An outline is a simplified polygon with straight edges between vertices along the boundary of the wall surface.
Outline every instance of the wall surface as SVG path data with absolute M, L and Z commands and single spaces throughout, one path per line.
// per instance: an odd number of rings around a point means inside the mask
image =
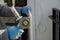
M 52 15 L 52 8 L 55 8 L 60 9 L 60 0 L 28 0 L 28 4 L 32 7 L 32 11 L 33 21 L 33 28 L 32 26 L 33 30 L 33 34 L 32 37 L 33 35 L 33 40 L 52 40 L 52 21 L 47 17 L 50 15 Z

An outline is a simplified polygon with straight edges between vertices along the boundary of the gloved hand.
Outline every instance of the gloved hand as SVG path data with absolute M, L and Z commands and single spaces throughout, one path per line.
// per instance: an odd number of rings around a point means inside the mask
M 29 9 L 31 12 L 31 7 L 27 5 L 25 6 L 20 9 L 23 15 L 28 15 L 28 13 L 27 13 Z
M 20 28 L 17 26 L 13 26 L 7 29 L 8 33 L 9 40 L 10 39 L 18 39 L 22 34 L 24 32 L 22 28 Z

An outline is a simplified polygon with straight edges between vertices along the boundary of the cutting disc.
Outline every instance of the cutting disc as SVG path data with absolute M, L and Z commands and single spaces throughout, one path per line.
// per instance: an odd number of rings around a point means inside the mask
M 30 27 L 30 18 L 28 17 L 25 17 L 21 18 L 20 22 L 20 26 L 23 27 Z

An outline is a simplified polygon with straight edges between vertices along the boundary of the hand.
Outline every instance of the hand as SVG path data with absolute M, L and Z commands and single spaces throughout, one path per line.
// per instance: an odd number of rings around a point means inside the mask
M 20 28 L 17 26 L 13 26 L 7 29 L 8 33 L 9 40 L 10 39 L 18 39 L 22 34 L 24 32 L 22 28 Z
M 28 9 L 29 10 L 31 11 L 31 7 L 27 5 L 25 6 L 20 9 L 23 14 L 26 14 Z

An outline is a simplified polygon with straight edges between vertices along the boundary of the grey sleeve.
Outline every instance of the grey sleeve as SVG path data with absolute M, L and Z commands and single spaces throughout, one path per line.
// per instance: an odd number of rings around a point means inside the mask
M 0 36 L 0 40 L 9 40 L 8 35 L 8 33 L 6 29 Z
M 14 16 L 10 8 L 7 6 L 0 5 L 0 16 L 7 17 Z

